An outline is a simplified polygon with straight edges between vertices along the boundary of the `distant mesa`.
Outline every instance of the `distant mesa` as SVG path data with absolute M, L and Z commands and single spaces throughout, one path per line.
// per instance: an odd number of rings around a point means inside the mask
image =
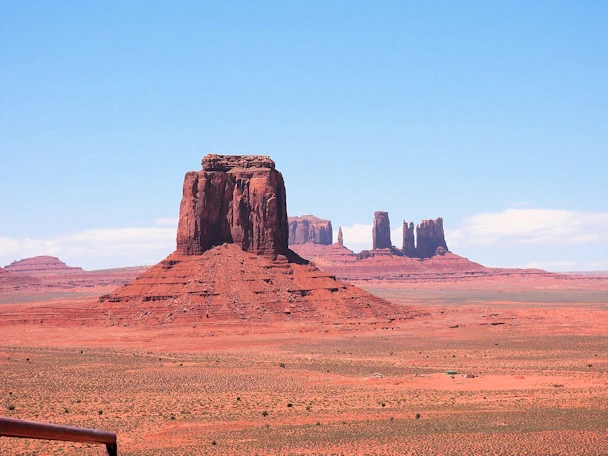
M 51 256 L 37 256 L 35 257 L 14 261 L 4 269 L 9 272 L 32 275 L 47 275 L 66 274 L 83 272 L 82 268 L 78 267 L 71 267 L 67 265 L 62 261 L 55 257 Z
M 144 266 L 138 267 L 122 268 L 91 271 L 86 271 L 79 267 L 70 267 L 58 258 L 51 256 L 37 256 L 16 261 L 0 270 L 0 291 L 57 292 L 66 293 L 75 295 L 79 293 L 106 293 L 131 280 L 144 270 Z
M 202 159 L 202 170 L 189 172 L 185 175 L 178 227 L 176 251 L 129 283 L 110 294 L 100 297 L 108 323 L 118 323 L 127 320 L 135 324 L 153 325 L 207 321 L 263 321 L 285 320 L 312 321 L 329 318 L 385 320 L 395 318 L 402 310 L 395 305 L 348 284 L 336 280 L 334 276 L 323 272 L 288 248 L 289 232 L 283 176 L 275 168 L 275 163 L 267 156 L 244 156 L 208 155 Z M 331 224 L 325 225 L 310 218 L 307 228 L 295 229 L 310 241 L 312 224 L 312 239 L 324 242 L 331 238 Z
M 331 221 L 318 218 L 312 215 L 303 215 L 305 216 L 293 217 L 288 217 L 289 231 L 289 245 L 298 245 L 310 242 L 314 244 L 325 245 L 331 245 L 333 241 L 333 233 Z

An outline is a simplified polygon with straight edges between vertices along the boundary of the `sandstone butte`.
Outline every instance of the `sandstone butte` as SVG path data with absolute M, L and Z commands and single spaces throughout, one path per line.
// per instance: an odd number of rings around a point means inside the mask
M 172 323 L 191 323 L 217 320 L 236 321 L 317 320 L 330 318 L 384 321 L 396 319 L 400 311 L 395 305 L 348 284 L 336 280 L 334 276 L 323 272 L 288 248 L 288 224 L 284 180 L 268 156 L 236 156 L 206 155 L 202 161 L 202 170 L 189 172 L 185 175 L 178 227 L 176 251 L 126 285 L 100 299 L 108 323 L 125 322 L 149 325 Z

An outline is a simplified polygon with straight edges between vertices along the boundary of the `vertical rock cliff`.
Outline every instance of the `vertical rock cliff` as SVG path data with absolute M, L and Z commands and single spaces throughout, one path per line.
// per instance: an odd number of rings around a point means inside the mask
M 265 156 L 238 156 L 208 155 L 203 158 L 201 171 L 192 171 L 185 174 L 177 236 L 177 253 L 189 255 L 198 255 L 215 246 L 225 243 L 233 243 L 238 245 L 245 251 L 257 254 L 276 254 L 288 252 L 288 229 L 285 186 L 281 173 L 276 170 L 274 161 Z

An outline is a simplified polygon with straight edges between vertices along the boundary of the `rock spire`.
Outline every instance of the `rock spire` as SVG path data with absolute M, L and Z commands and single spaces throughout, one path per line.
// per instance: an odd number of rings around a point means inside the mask
M 405 256 L 412 257 L 416 257 L 416 251 L 414 229 L 414 224 L 410 222 L 409 224 L 404 219 L 403 226 L 403 242 L 402 251 Z
M 382 211 L 378 211 L 374 213 L 374 219 L 372 232 L 373 240 L 373 249 L 390 249 L 392 246 L 390 236 L 390 223 L 388 215 L 388 212 Z

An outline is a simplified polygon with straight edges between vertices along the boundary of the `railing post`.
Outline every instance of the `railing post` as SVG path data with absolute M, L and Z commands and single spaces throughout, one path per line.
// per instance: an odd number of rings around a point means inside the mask
M 117 444 L 115 443 L 113 444 L 106 444 L 106 448 L 109 456 L 117 456 Z

